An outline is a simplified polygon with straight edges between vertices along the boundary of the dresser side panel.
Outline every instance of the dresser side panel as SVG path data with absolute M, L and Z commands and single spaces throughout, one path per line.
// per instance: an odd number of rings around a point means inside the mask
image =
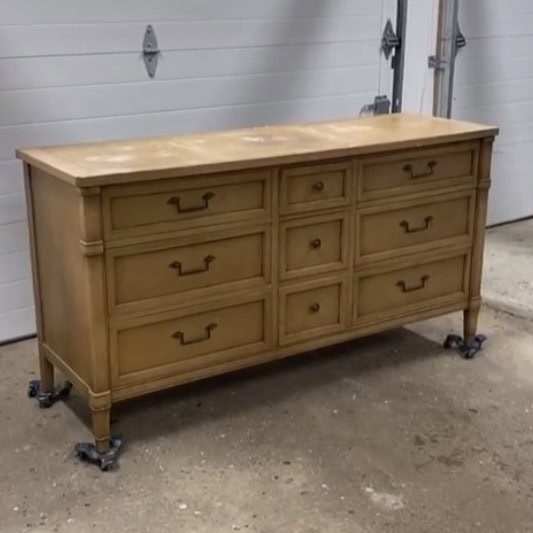
M 38 169 L 32 168 L 30 177 L 33 202 L 33 227 L 36 256 L 34 267 L 38 281 L 40 302 L 35 302 L 40 309 L 41 321 L 40 341 L 47 351 L 60 360 L 63 371 L 70 369 L 75 373 L 75 377 L 91 387 L 91 371 L 90 346 L 84 259 L 80 246 L 80 223 L 79 208 L 81 199 L 76 189 Z

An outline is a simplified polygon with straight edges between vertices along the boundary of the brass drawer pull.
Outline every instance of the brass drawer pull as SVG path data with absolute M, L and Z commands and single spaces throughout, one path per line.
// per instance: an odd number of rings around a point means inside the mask
M 425 275 L 421 277 L 419 285 L 412 287 L 407 287 L 407 283 L 404 281 L 398 281 L 396 285 L 402 289 L 402 292 L 407 293 L 422 290 L 426 287 L 427 282 L 429 281 L 430 277 L 429 275 Z
M 169 265 L 169 268 L 177 270 L 179 276 L 186 276 L 208 272 L 211 264 L 216 258 L 211 255 L 203 258 L 204 266 L 199 268 L 187 271 L 183 271 L 183 266 L 181 262 L 177 261 L 174 262 Z
M 418 174 L 414 172 L 413 165 L 409 164 L 405 165 L 403 168 L 404 171 L 409 174 L 411 179 L 416 179 L 428 177 L 433 175 L 435 168 L 437 165 L 437 161 L 431 161 L 427 163 L 428 171 L 424 172 Z
M 166 202 L 170 205 L 175 205 L 177 210 L 178 214 L 196 212 L 205 210 L 209 208 L 209 201 L 215 197 L 215 193 L 211 192 L 208 192 L 202 196 L 203 204 L 199 206 L 187 208 L 181 208 L 181 197 L 172 197 Z
M 313 190 L 316 192 L 320 192 L 324 190 L 325 186 L 323 181 L 320 181 L 313 184 Z
M 318 238 L 314 240 L 310 243 L 311 248 L 315 249 L 319 249 L 321 247 L 322 243 L 322 241 Z
M 217 327 L 217 323 L 209 323 L 205 328 L 205 335 L 201 337 L 188 340 L 185 339 L 185 333 L 181 331 L 178 331 L 172 335 L 172 337 L 179 340 L 181 345 L 184 346 L 196 344 L 207 341 L 211 339 L 211 332 Z
M 309 308 L 310 313 L 316 314 L 317 313 L 320 311 L 320 304 L 318 303 L 313 303 Z
M 434 217 L 433 216 L 429 216 L 424 219 L 425 225 L 416 227 L 411 227 L 409 222 L 405 220 L 400 222 L 399 225 L 404 228 L 405 232 L 406 233 L 410 234 L 411 233 L 415 233 L 425 231 L 429 229 L 434 219 Z

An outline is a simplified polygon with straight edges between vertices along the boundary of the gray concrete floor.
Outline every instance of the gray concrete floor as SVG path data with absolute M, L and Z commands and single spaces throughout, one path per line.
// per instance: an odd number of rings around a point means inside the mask
M 101 473 L 97 468 L 79 463 L 72 454 L 72 444 L 90 438 L 86 409 L 78 395 L 44 412 L 25 396 L 26 382 L 37 374 L 34 340 L 0 348 L 0 532 L 160 532 L 213 533 L 231 532 L 296 533 L 469 532 L 528 533 L 533 532 L 533 315 L 528 309 L 526 287 L 531 288 L 533 223 L 528 222 L 492 230 L 489 239 L 485 288 L 489 304 L 482 311 L 481 328 L 490 338 L 483 353 L 471 363 L 440 347 L 446 333 L 461 330 L 461 316 L 451 315 L 266 367 L 163 393 L 118 407 L 116 428 L 125 434 L 128 441 L 117 472 Z

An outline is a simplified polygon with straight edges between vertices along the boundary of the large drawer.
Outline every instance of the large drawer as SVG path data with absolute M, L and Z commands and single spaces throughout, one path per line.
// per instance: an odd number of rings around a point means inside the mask
M 107 251 L 108 278 L 110 313 L 166 307 L 184 303 L 194 298 L 205 297 L 215 292 L 233 290 L 270 283 L 270 227 L 262 227 L 228 231 L 204 235 L 111 249 Z
M 393 316 L 401 316 L 428 307 L 443 305 L 468 298 L 470 255 L 467 251 L 451 256 L 427 256 L 414 259 L 408 263 L 394 267 L 385 267 L 376 270 L 356 272 L 354 288 L 354 322 L 378 321 Z
M 111 330 L 112 377 L 115 386 L 143 382 L 149 379 L 189 372 L 251 355 L 272 347 L 271 306 L 271 299 L 269 295 L 253 295 L 245 297 L 143 318 L 122 321 Z
M 271 171 L 258 171 L 245 173 L 183 179 L 163 180 L 156 183 L 106 187 L 103 192 L 104 212 L 104 227 L 107 238 L 117 238 L 149 234 L 193 227 L 269 217 L 271 213 Z
M 280 213 L 285 214 L 295 213 L 346 206 L 350 203 L 352 162 L 339 162 L 335 163 L 308 165 L 282 169 L 280 187 Z
M 475 191 L 462 192 L 420 199 L 413 201 L 357 210 L 356 264 L 385 259 L 422 251 L 432 248 L 456 245 L 467 245 L 472 242 L 473 226 L 475 215 Z
M 283 287 L 280 291 L 279 334 L 281 344 L 285 344 L 302 341 L 313 337 L 331 334 L 342 331 L 346 328 L 347 306 L 347 284 L 345 279 L 341 277 L 309 282 Z
M 302 276 L 326 273 L 348 267 L 348 248 L 347 244 L 348 226 L 348 218 L 346 213 L 339 213 L 310 218 L 281 222 L 280 227 L 280 279 L 289 279 Z
M 450 145 L 438 148 L 405 151 L 387 155 L 373 156 L 363 159 L 359 163 L 357 186 L 358 200 L 364 201 L 397 196 L 433 189 L 475 184 L 477 177 L 479 145 L 476 141 Z

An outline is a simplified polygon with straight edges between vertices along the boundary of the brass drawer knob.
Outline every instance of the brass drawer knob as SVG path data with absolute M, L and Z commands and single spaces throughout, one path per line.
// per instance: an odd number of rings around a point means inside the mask
M 422 290 L 426 287 L 427 282 L 429 281 L 430 277 L 429 275 L 423 275 L 420 280 L 420 284 L 412 287 L 408 287 L 406 282 L 402 280 L 403 281 L 398 281 L 396 285 L 403 290 L 402 291 L 402 292 L 407 293 Z
M 319 181 L 313 184 L 313 191 L 318 192 L 320 192 L 324 190 L 325 186 L 323 181 Z
M 201 211 L 209 209 L 209 201 L 215 197 L 215 193 L 211 192 L 208 192 L 202 196 L 202 204 L 198 206 L 195 206 L 187 208 L 183 208 L 181 205 L 181 197 L 171 197 L 167 202 L 168 205 L 175 205 L 178 214 L 189 213 Z
M 428 177 L 432 176 L 434 173 L 437 165 L 437 161 L 429 161 L 427 165 L 428 170 L 420 173 L 415 172 L 412 164 L 408 164 L 403 167 L 404 172 L 409 174 L 410 179 L 416 179 Z
M 182 346 L 185 346 L 205 342 L 211 339 L 211 334 L 213 330 L 217 327 L 217 323 L 209 323 L 205 328 L 205 335 L 197 338 L 193 338 L 188 341 L 184 332 L 180 331 L 175 332 L 172 337 L 178 340 Z
M 434 220 L 434 216 L 429 216 L 424 219 L 424 225 L 420 226 L 415 226 L 411 227 L 410 223 L 406 220 L 400 221 L 399 225 L 405 229 L 405 233 L 415 233 L 425 231 L 429 229 L 431 225 Z
M 322 243 L 322 242 L 319 238 L 312 240 L 310 244 L 311 248 L 315 249 L 319 249 L 321 247 Z
M 310 313 L 315 314 L 319 312 L 320 310 L 320 304 L 318 303 L 313 303 L 309 308 Z
M 210 264 L 216 259 L 215 256 L 209 255 L 203 259 L 204 266 L 186 271 L 183 269 L 183 265 L 180 261 L 176 261 L 170 264 L 169 268 L 176 270 L 179 276 L 186 276 L 208 272 L 210 267 Z

